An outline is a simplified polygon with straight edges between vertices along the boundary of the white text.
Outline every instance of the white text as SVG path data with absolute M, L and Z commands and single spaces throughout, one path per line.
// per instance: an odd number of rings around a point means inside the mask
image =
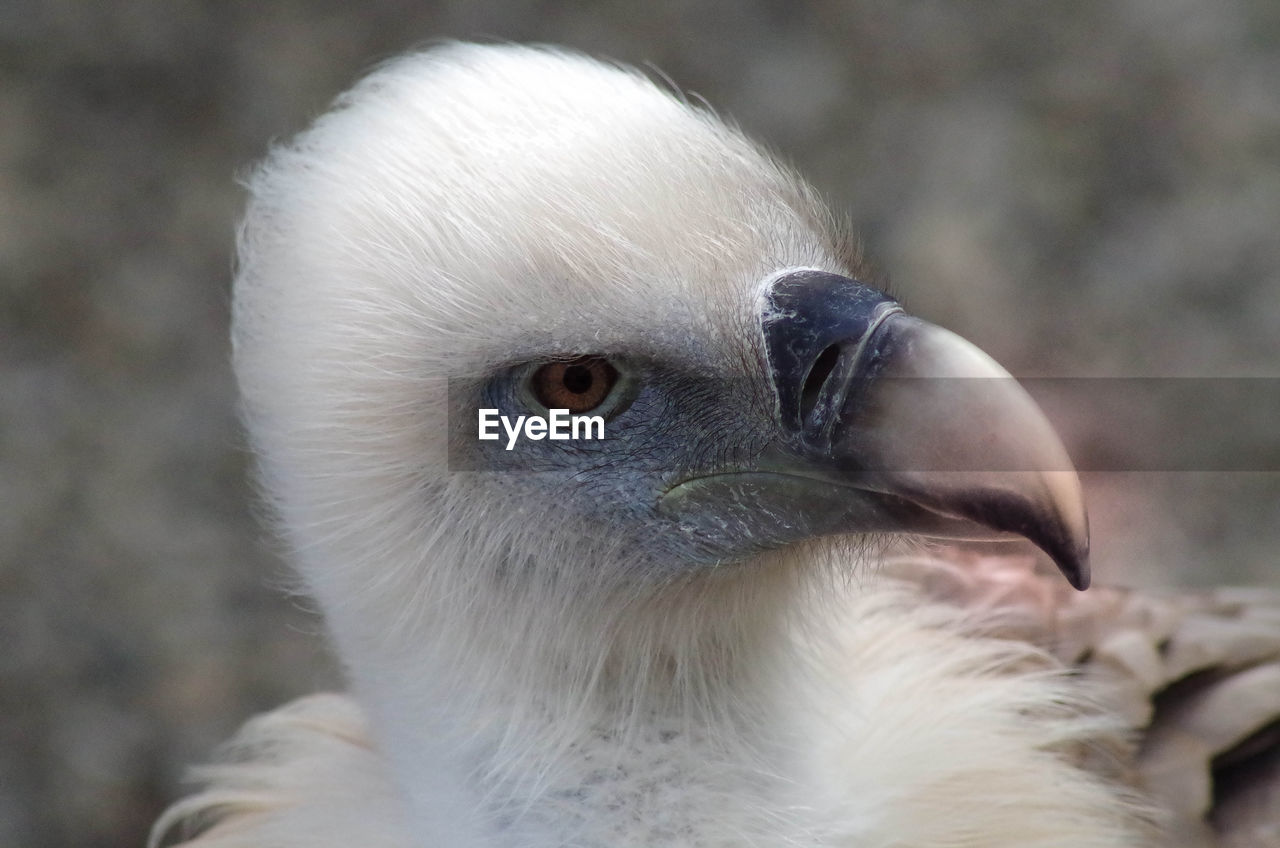
M 500 440 L 499 424 L 506 435 L 506 450 L 512 450 L 521 434 L 526 438 L 537 441 L 546 438 L 553 440 L 604 439 L 604 420 L 602 416 L 591 416 L 571 415 L 567 409 L 550 409 L 547 417 L 519 415 L 513 422 L 508 416 L 500 415 L 497 409 L 478 409 L 479 440 Z

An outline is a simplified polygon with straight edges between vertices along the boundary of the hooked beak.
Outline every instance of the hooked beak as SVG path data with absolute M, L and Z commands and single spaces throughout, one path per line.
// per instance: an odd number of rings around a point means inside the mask
M 901 532 L 952 539 L 1026 538 L 1048 554 L 1075 589 L 1089 586 L 1088 523 L 1079 479 L 1061 442 L 1041 411 L 1017 381 L 981 350 L 951 332 L 908 315 L 883 293 L 849 278 L 820 271 L 796 271 L 775 279 L 761 297 L 760 322 L 781 437 L 750 467 L 729 469 L 687 480 L 665 494 L 660 508 L 696 525 L 727 504 L 752 509 L 749 533 L 763 547 L 820 535 L 873 532 Z

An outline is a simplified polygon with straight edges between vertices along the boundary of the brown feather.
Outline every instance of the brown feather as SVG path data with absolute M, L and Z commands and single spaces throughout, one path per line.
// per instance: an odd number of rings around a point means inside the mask
M 946 559 L 905 557 L 891 561 L 889 569 L 914 578 L 935 598 L 1001 613 L 993 617 L 1002 636 L 1031 640 L 1099 682 L 1105 707 L 1125 717 L 1136 733 L 1132 741 L 1116 740 L 1132 780 L 1156 799 L 1168 817 L 1171 844 L 1220 848 L 1273 848 L 1280 845 L 1280 593 L 1271 590 L 1232 588 L 1195 591 L 1159 591 L 1098 587 L 1081 594 L 1068 589 L 1055 575 L 1037 570 L 1035 558 L 960 551 Z

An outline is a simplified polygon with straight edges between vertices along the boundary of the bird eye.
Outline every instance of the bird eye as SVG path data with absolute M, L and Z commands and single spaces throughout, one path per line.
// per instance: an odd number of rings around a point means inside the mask
M 536 369 L 530 377 L 529 387 L 534 399 L 548 409 L 566 409 L 572 414 L 582 414 L 596 409 L 608 399 L 619 378 L 619 372 L 609 361 L 600 357 L 580 357 L 572 360 L 548 363 Z

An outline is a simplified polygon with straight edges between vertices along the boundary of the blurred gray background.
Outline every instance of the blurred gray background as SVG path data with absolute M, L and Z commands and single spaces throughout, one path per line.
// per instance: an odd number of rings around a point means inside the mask
M 1280 4 L 1272 0 L 1130 0 L 1060 3 L 990 2 L 606 1 L 272 3 L 153 0 L 10 2 L 0 2 L 0 846 L 138 846 L 153 816 L 178 793 L 184 765 L 201 760 L 248 715 L 337 680 L 306 602 L 287 596 L 288 574 L 257 520 L 234 403 L 226 337 L 233 223 L 243 200 L 234 175 L 323 110 L 331 98 L 379 59 L 439 36 L 553 41 L 662 70 L 798 165 L 861 228 L 868 250 L 910 308 L 971 338 L 1020 376 L 1280 376 Z M 1088 473 L 1098 581 L 1145 585 L 1280 584 L 1280 474 L 1272 473 Z M 1106 420 L 1082 407 L 1056 413 L 1074 449 L 1085 461 Z M 1179 433 L 1176 409 L 1163 425 Z

